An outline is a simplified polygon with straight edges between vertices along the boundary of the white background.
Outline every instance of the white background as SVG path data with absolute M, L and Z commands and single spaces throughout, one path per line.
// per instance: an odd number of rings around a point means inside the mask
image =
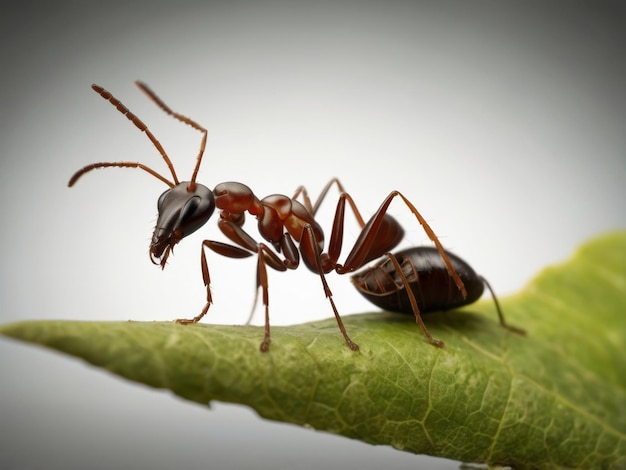
M 140 161 L 167 175 L 166 167 L 145 136 L 89 88 L 95 82 L 110 90 L 146 122 L 172 157 L 181 180 L 190 177 L 201 135 L 163 114 L 133 86 L 135 79 L 146 81 L 173 108 L 209 128 L 209 141 L 199 181 L 210 187 L 231 180 L 247 183 L 259 197 L 275 193 L 291 194 L 302 183 L 316 195 L 331 176 L 339 176 L 365 214 L 371 214 L 392 188 L 408 196 L 432 225 L 446 247 L 469 261 L 504 296 L 522 288 L 542 266 L 566 259 L 578 245 L 599 232 L 625 227 L 626 137 L 626 10 L 623 2 L 398 2 L 173 2 L 169 5 L 134 2 L 76 3 L 26 1 L 0 7 L 1 113 L 0 120 L 1 322 L 34 319 L 117 320 L 167 320 L 197 314 L 205 298 L 198 265 L 201 239 L 222 239 L 213 221 L 180 244 L 164 273 L 149 262 L 147 249 L 163 184 L 140 170 L 110 169 L 88 174 L 71 190 L 65 185 L 74 171 L 91 162 L 125 160 Z M 156 391 L 118 379 L 68 358 L 4 339 L 0 341 L 0 468 L 373 468 L 458 467 L 456 462 L 429 459 L 290 426 L 263 421 L 246 408 L 215 403 L 211 411 Z M 269 275 L 273 325 L 284 325 L 331 316 L 317 277 L 305 270 Z M 253 299 L 254 261 L 224 259 L 210 256 L 215 304 L 206 322 L 243 323 Z M 375 310 L 352 289 L 347 276 L 328 276 L 340 311 L 345 314 Z M 407 230 L 405 246 L 427 243 L 427 238 L 399 201 L 391 209 Z M 320 218 L 328 229 L 336 199 L 334 192 Z

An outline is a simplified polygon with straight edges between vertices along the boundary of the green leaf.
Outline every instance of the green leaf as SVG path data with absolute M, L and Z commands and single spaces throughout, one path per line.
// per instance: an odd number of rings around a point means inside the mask
M 546 269 L 520 293 L 500 302 L 509 322 L 527 329 L 528 336 L 518 336 L 500 327 L 491 301 L 483 301 L 460 310 L 428 316 L 427 323 L 433 336 L 446 342 L 445 350 L 428 344 L 410 316 L 376 313 L 344 317 L 346 328 L 362 349 L 357 354 L 347 348 L 333 319 L 288 327 L 273 327 L 270 353 L 259 352 L 263 329 L 251 326 L 181 325 L 170 323 L 37 321 L 0 326 L 2 334 L 69 353 L 126 378 L 158 388 L 166 388 L 186 399 L 207 405 L 212 400 L 246 404 L 268 419 L 298 424 L 377 444 L 386 444 L 409 452 L 430 454 L 464 461 L 527 467 L 626 468 L 626 342 L 624 308 L 626 304 L 626 232 L 605 235 L 583 246 L 568 263 Z

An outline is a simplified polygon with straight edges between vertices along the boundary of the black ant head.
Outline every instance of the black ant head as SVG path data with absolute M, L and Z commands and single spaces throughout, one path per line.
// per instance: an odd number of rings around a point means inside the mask
M 158 217 L 150 247 L 150 259 L 155 264 L 160 264 L 163 269 L 168 257 L 174 246 L 185 237 L 199 229 L 209 220 L 215 208 L 215 203 L 212 191 L 205 186 L 194 182 L 181 182 L 161 194 L 158 200 Z

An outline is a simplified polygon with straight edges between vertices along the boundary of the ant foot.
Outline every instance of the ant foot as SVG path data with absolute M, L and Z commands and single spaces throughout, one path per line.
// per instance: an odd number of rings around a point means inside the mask
M 445 343 L 443 341 L 437 340 L 430 338 L 429 340 L 430 344 L 431 344 L 439 348 L 443 348 L 442 349 L 445 347 Z
M 265 338 L 261 344 L 260 347 L 260 351 L 263 352 L 268 352 L 271 340 L 269 338 Z
M 502 326 L 512 332 L 520 335 L 525 336 L 526 335 L 526 331 L 523 329 L 514 326 L 506 325 L 508 324 L 503 324 Z

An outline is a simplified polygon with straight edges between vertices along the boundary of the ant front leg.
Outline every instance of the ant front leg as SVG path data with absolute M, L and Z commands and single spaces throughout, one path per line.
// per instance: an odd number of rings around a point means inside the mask
M 230 258 L 243 258 L 253 256 L 250 252 L 235 246 L 229 245 L 218 241 L 204 240 L 201 246 L 201 265 L 203 281 L 207 292 L 207 300 L 205 305 L 200 314 L 190 319 L 177 319 L 175 323 L 186 324 L 191 324 L 199 322 L 206 314 L 213 302 L 210 286 L 211 281 L 209 269 L 205 251 L 205 248 L 209 248 L 217 253 Z
M 261 352 L 267 352 L 271 341 L 270 336 L 269 305 L 269 294 L 267 270 L 268 265 L 279 272 L 297 268 L 299 264 L 299 254 L 293 240 L 289 234 L 284 234 L 280 242 L 280 247 L 286 258 L 282 259 L 266 245 L 262 243 L 258 243 L 237 224 L 229 220 L 220 219 L 218 225 L 222 232 L 230 239 L 244 248 L 215 241 L 208 240 L 202 241 L 201 260 L 203 281 L 207 290 L 207 302 L 200 314 L 191 319 L 178 319 L 177 323 L 186 324 L 197 323 L 206 315 L 212 303 L 212 297 L 210 287 L 210 274 L 205 249 L 208 248 L 221 255 L 231 258 L 245 258 L 257 253 L 257 263 L 255 305 L 260 287 L 262 294 L 262 299 L 265 310 L 264 338 L 260 346 Z
M 308 253 L 308 256 L 313 256 L 314 260 L 315 271 L 319 274 L 323 287 L 326 298 L 329 300 L 337 323 L 347 345 L 352 351 L 359 351 L 359 347 L 348 335 L 340 315 L 333 299 L 333 295 L 325 277 L 322 259 L 322 256 L 316 248 L 318 245 L 312 226 L 308 224 L 304 228 L 300 243 L 301 249 L 304 248 L 304 253 Z M 323 254 L 325 259 L 329 258 L 329 254 Z

